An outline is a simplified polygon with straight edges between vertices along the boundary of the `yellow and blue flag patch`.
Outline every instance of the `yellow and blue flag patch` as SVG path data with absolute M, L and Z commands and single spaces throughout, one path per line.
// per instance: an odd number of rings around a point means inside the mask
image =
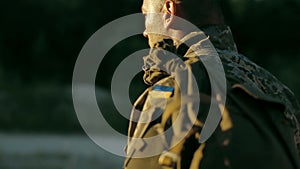
M 174 91 L 174 87 L 168 86 L 157 85 L 153 87 L 151 93 L 151 95 L 156 97 L 159 98 L 170 98 L 172 95 Z

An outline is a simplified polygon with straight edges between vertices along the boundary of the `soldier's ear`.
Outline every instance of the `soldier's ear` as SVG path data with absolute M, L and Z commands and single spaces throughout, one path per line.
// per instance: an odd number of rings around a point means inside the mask
M 176 12 L 176 7 L 175 3 L 171 0 L 166 0 L 164 6 L 164 12 L 163 16 L 164 20 L 164 26 L 165 28 L 169 28 L 171 24 L 174 20 L 174 19 Z

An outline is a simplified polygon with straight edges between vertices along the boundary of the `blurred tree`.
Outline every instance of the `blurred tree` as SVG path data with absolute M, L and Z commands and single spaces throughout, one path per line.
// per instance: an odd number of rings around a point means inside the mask
M 0 108 L 3 113 L 0 114 L 0 129 L 11 129 L 15 128 L 24 129 L 55 130 L 59 129 L 69 131 L 73 129 L 78 130 L 78 123 L 72 108 L 70 87 L 72 78 L 73 68 L 77 57 L 82 47 L 89 37 L 102 26 L 115 19 L 128 14 L 139 12 L 142 1 L 130 0 L 126 1 L 72 0 L 67 1 L 61 0 L 42 1 L 38 0 L 3 0 L 0 7 L 0 97 L 1 103 Z M 244 54 L 272 72 L 293 89 L 300 99 L 300 80 L 297 76 L 300 62 L 300 50 L 299 46 L 300 36 L 300 0 L 223 0 L 227 22 L 231 27 L 240 52 Z M 106 74 L 98 74 L 97 85 L 102 87 L 109 88 L 112 74 L 116 66 L 130 53 L 147 46 L 145 39 L 140 36 L 122 41 L 110 50 L 98 71 Z M 132 89 L 140 85 L 138 75 L 129 91 L 134 99 L 137 95 Z M 52 125 L 43 122 L 52 119 Z M 31 121 L 23 120 L 27 115 Z M 18 124 L 14 123 L 14 119 L 19 119 Z M 143 86 L 136 91 L 141 92 Z M 70 113 L 74 115 L 69 120 Z

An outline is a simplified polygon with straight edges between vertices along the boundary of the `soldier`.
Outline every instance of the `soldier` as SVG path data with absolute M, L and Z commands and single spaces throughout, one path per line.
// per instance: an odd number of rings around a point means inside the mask
M 296 169 L 300 169 L 299 144 L 299 105 L 292 92 L 272 75 L 264 69 L 260 67 L 238 52 L 229 27 L 224 24 L 220 0 L 144 0 L 142 10 L 145 15 L 145 29 L 144 36 L 148 38 L 151 49 L 149 55 L 144 57 L 144 82 L 150 86 L 135 102 L 131 115 L 128 134 L 128 145 L 126 149 L 127 157 L 124 164 L 124 169 L 189 169 L 223 169 L 227 168 L 240 169 Z M 206 64 L 206 60 L 217 54 L 220 58 L 223 66 L 226 79 L 225 84 L 219 84 L 217 80 L 212 82 L 208 68 L 215 69 L 217 64 Z M 196 24 L 202 31 L 187 30 L 175 24 L 178 20 L 174 16 L 182 17 Z M 211 117 L 218 119 L 218 114 L 222 115 L 214 130 L 213 124 L 204 124 Z M 153 28 L 164 33 L 155 35 Z M 213 133 L 202 133 L 205 128 Z M 218 90 L 213 90 L 215 81 Z M 210 109 L 214 114 L 210 117 Z M 161 13 L 155 17 L 154 13 Z M 215 48 L 211 50 L 210 44 Z M 224 99 L 222 93 L 226 94 Z M 169 57 L 176 54 L 176 57 Z

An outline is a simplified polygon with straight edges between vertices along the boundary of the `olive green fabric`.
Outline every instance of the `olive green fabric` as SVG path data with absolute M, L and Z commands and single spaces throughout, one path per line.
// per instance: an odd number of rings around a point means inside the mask
M 128 158 L 126 159 L 125 164 L 126 168 L 139 169 L 150 168 L 150 167 L 154 169 L 163 169 L 161 165 L 160 166 L 158 162 L 159 156 L 160 155 L 158 155 L 154 156 L 145 158 Z M 157 132 L 157 131 L 155 127 L 151 127 L 144 136 L 145 137 L 149 137 L 154 136 L 160 133 Z
M 238 53 L 229 28 L 224 25 L 215 25 L 201 28 L 205 32 L 193 32 L 185 37 L 181 42 L 174 42 L 170 39 L 166 39 L 156 45 L 144 59 L 145 83 L 151 85 L 140 97 L 135 103 L 132 111 L 128 134 L 128 147 L 131 151 L 127 152 L 127 157 L 124 164 L 124 169 L 151 169 L 158 168 L 225 169 L 229 168 L 238 169 L 264 169 L 268 168 L 277 169 L 300 169 L 300 159 L 297 144 L 299 145 L 299 105 L 292 92 L 272 75 L 265 70 Z M 201 130 L 206 119 L 211 100 L 221 100 L 217 95 L 212 95 L 208 75 L 200 57 L 210 57 L 211 51 L 207 46 L 207 34 L 217 51 L 223 64 L 227 81 L 227 93 L 226 104 L 218 104 L 219 110 L 222 115 L 222 119 L 212 136 L 203 145 L 198 142 Z M 157 149 L 177 155 L 176 165 L 167 167 L 160 163 L 160 154 L 153 157 L 141 158 L 133 158 L 135 154 L 142 154 L 152 149 Z M 165 134 L 160 143 L 153 145 L 146 142 L 141 145 L 135 144 L 132 138 L 148 138 L 159 134 L 169 129 L 173 132 Z M 201 41 L 196 43 L 201 55 L 187 47 L 184 43 L 192 41 L 200 37 Z M 156 91 L 155 86 L 162 86 L 173 88 L 172 93 L 168 91 Z M 194 83 L 190 79 L 193 73 L 199 90 L 199 97 L 193 87 Z M 177 58 L 169 59 L 167 51 L 177 54 Z M 186 88 L 179 88 L 177 83 L 186 82 Z M 178 137 L 188 133 L 182 140 L 178 142 Z M 183 116 L 179 114 L 180 110 L 184 111 Z M 172 125 L 176 120 L 178 125 Z M 193 115 L 197 120 L 193 122 Z M 196 103 L 200 102 L 199 108 Z M 177 77 L 186 77 L 181 79 Z

